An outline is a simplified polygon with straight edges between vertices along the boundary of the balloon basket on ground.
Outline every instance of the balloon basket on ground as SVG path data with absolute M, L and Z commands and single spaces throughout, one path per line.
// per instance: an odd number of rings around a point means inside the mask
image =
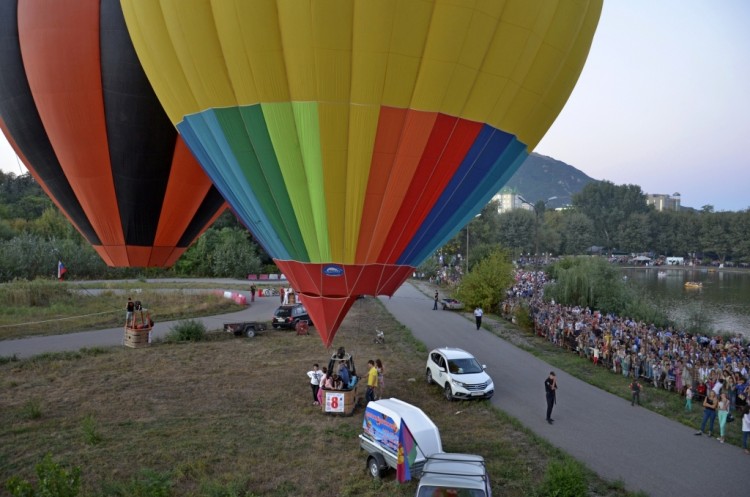
M 352 416 L 360 402 L 358 398 L 358 384 L 351 389 L 347 390 L 324 390 L 323 393 L 321 406 L 322 410 L 325 414 L 345 416 Z
M 143 348 L 151 345 L 151 337 L 152 327 L 142 328 L 132 328 L 126 326 L 124 332 L 123 345 L 132 348 Z
M 359 396 L 360 390 L 360 382 L 356 373 L 356 368 L 354 362 L 353 355 L 345 352 L 343 348 L 340 349 L 332 354 L 328 366 L 328 371 L 337 374 L 342 364 L 346 364 L 352 378 L 357 378 L 349 388 L 339 389 L 322 389 L 322 396 L 321 409 L 324 414 L 344 416 L 352 416 L 357 407 L 362 404 L 362 400 Z

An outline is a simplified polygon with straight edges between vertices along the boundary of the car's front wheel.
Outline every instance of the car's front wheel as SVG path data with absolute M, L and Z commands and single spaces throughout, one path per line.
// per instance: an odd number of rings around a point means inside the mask
M 428 368 L 426 372 L 426 381 L 428 385 L 430 385 L 434 384 L 434 381 L 432 375 L 431 370 Z
M 452 390 L 449 383 L 445 383 L 444 393 L 446 400 L 451 401 L 455 400 L 454 399 L 453 395 Z

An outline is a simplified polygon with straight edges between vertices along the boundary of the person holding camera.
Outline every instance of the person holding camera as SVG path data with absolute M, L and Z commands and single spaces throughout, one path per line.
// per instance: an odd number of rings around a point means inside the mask
M 549 424 L 553 424 L 554 420 L 550 417 L 554 406 L 556 402 L 556 392 L 557 388 L 556 377 L 554 371 L 549 374 L 548 378 L 544 382 L 546 396 L 547 408 L 546 415 L 546 419 Z

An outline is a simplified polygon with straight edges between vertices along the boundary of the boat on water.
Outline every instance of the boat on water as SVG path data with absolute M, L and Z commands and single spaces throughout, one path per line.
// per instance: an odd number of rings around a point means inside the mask
M 689 281 L 684 283 L 684 287 L 687 289 L 701 289 L 702 287 L 702 283 L 700 282 Z

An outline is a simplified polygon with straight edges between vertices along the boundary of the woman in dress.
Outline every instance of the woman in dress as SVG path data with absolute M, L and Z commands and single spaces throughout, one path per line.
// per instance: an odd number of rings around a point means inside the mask
M 730 404 L 729 399 L 726 393 L 722 392 L 720 395 L 720 399 L 718 403 L 718 414 L 720 433 L 720 437 L 716 438 L 722 443 L 726 442 L 725 441 L 725 435 L 727 419 L 729 412 L 729 408 Z

